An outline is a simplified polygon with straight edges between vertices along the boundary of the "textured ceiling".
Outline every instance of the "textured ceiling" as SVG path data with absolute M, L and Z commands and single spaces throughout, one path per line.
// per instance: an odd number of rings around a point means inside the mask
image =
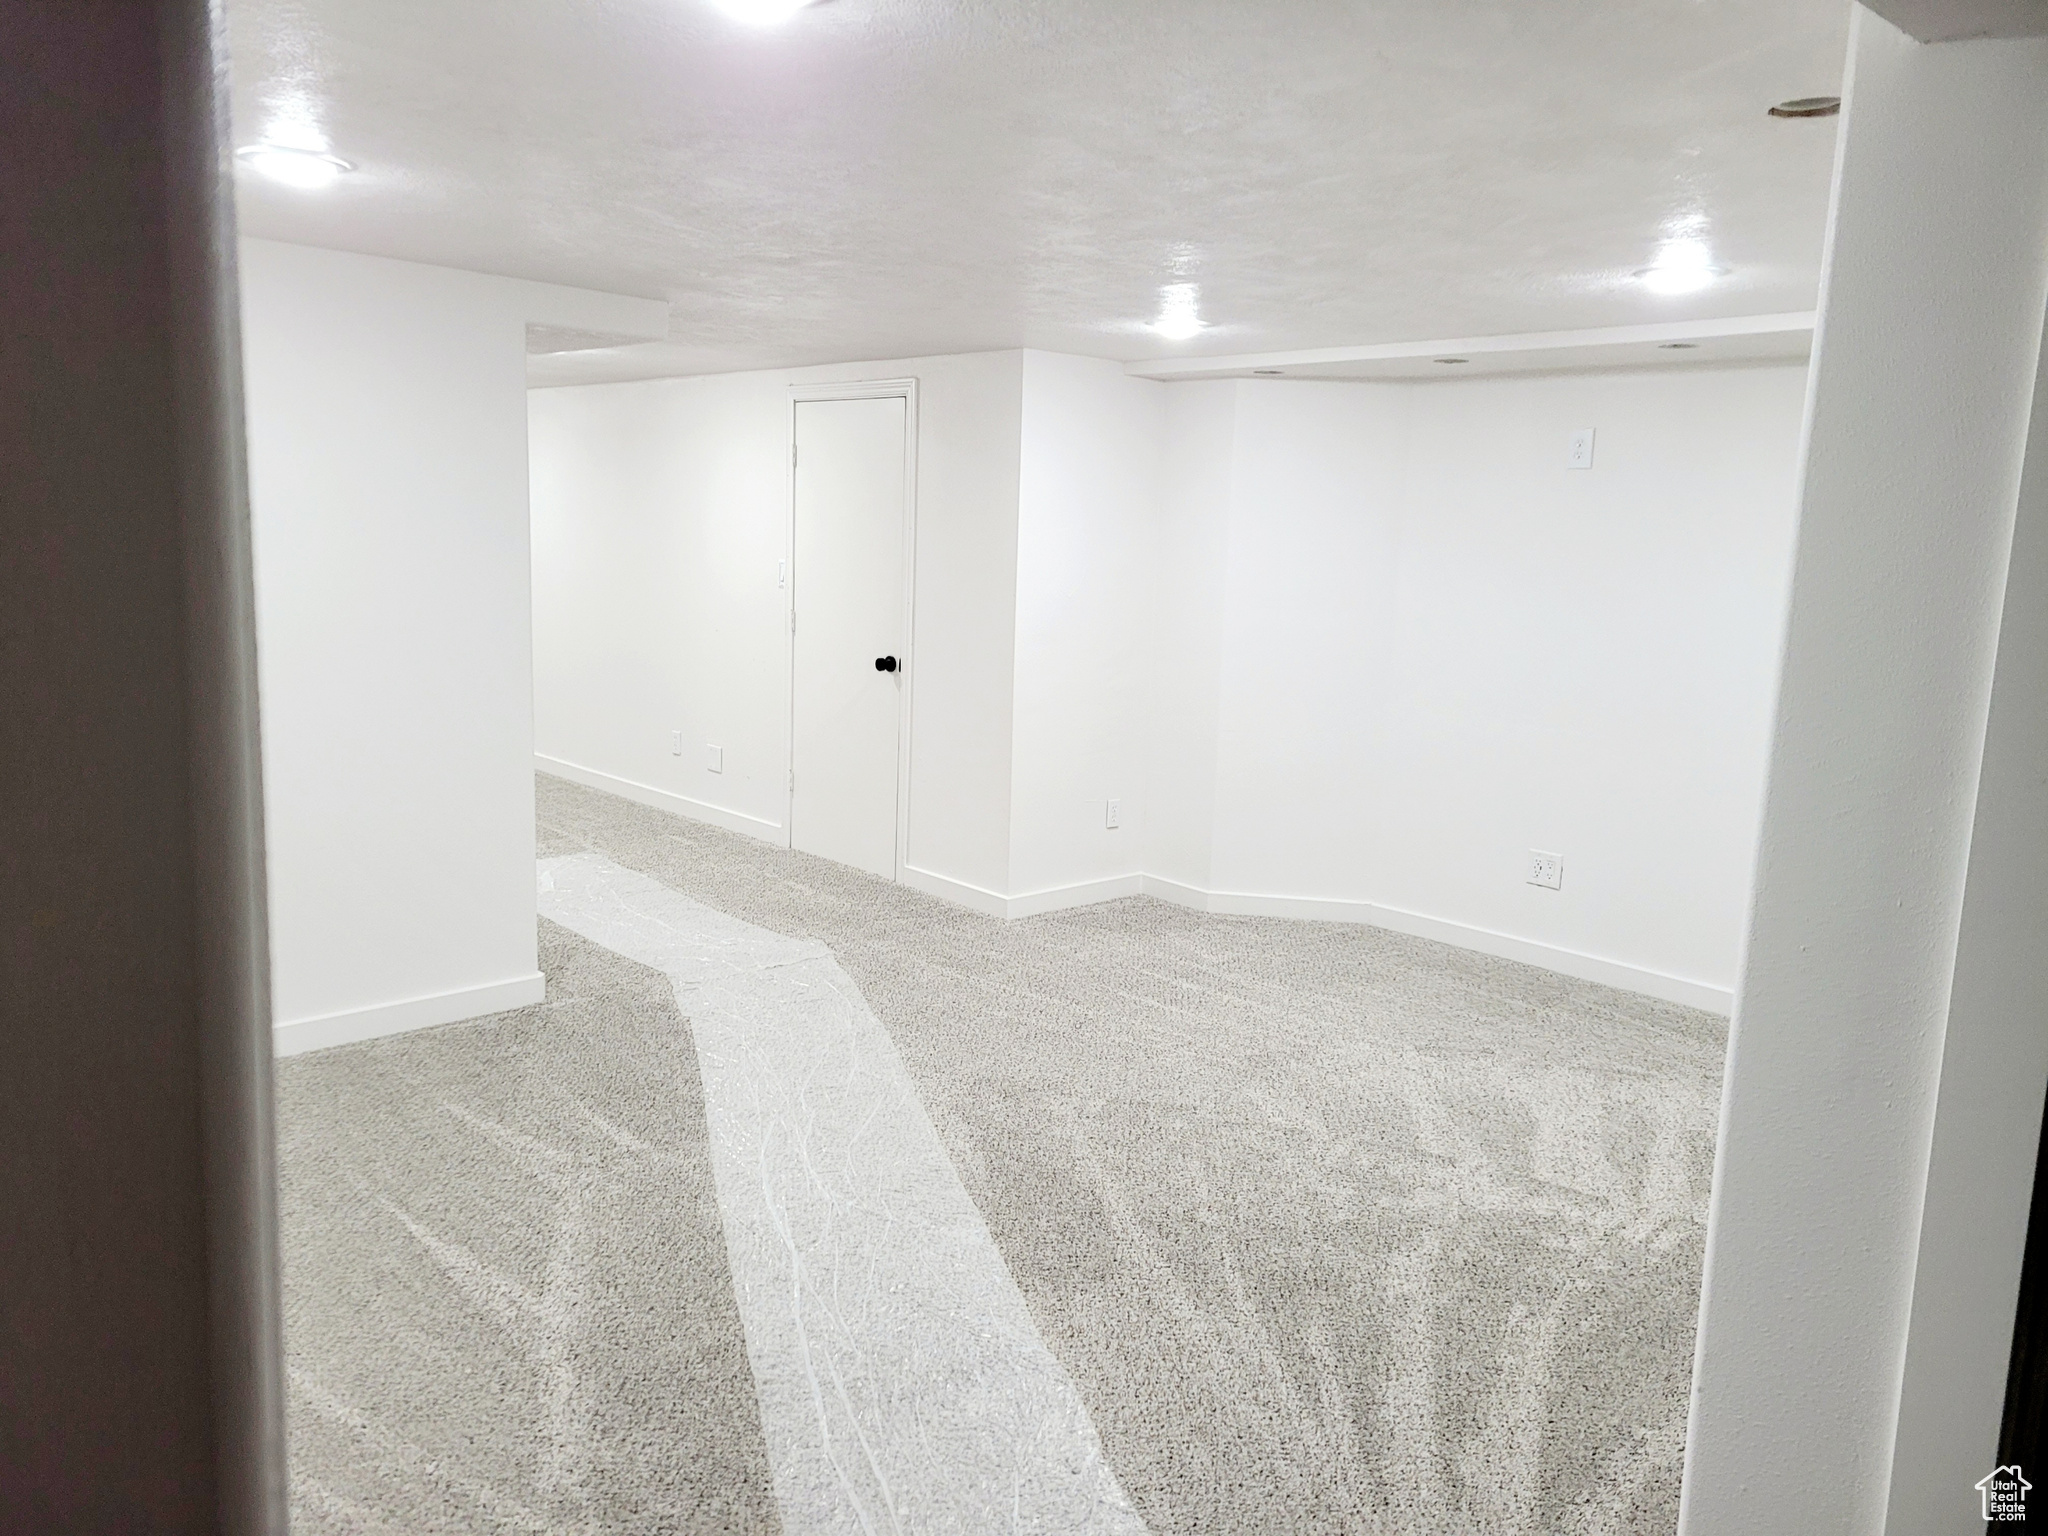
M 247 233 L 670 300 L 670 342 L 536 359 L 540 379 L 616 378 L 1032 346 L 1131 360 L 1609 326 L 1808 309 L 1814 304 L 1836 120 L 1771 120 L 1772 102 L 1840 90 L 1847 0 L 831 0 L 768 30 L 733 24 L 703 0 L 228 0 L 237 143 L 271 137 L 325 145 L 360 168 L 326 192 L 289 191 L 242 173 L 241 218 Z M 1630 280 L 1667 234 L 1702 233 L 1731 275 L 1702 294 L 1657 298 Z M 1165 283 L 1198 282 L 1206 332 L 1172 344 L 1145 331 Z

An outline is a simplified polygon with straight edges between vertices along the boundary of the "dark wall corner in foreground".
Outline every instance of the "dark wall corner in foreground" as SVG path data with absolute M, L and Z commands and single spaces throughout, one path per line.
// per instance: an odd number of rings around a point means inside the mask
M 0 1531 L 283 1531 L 284 1518 L 260 794 L 237 338 L 218 12 L 202 0 L 0 1 L 0 214 L 8 257 L 0 273 L 0 716 L 0 874 L 6 893 L 0 967 L 7 1085 L 0 1129 Z

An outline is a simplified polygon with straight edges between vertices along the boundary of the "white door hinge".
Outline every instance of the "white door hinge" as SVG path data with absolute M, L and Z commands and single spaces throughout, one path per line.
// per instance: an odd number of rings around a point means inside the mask
M 793 768 L 788 772 L 787 779 L 787 786 L 789 791 L 793 793 L 794 789 L 794 773 Z
M 791 608 L 789 615 L 789 632 L 793 635 L 796 631 L 797 626 L 795 609 Z

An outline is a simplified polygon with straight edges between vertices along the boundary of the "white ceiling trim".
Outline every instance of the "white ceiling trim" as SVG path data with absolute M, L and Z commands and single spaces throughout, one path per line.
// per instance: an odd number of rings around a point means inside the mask
M 529 351 L 563 351 L 581 348 L 651 342 L 665 339 L 671 325 L 667 301 L 522 279 L 505 279 L 521 294 L 529 326 Z
M 1406 373 L 1405 369 L 1370 368 L 1366 365 L 1435 364 L 1438 358 L 1453 357 L 1533 368 L 1612 366 L 1616 358 L 1658 350 L 1671 343 L 1750 342 L 1764 345 L 1739 347 L 1735 354 L 1748 361 L 1802 354 L 1809 348 L 1816 317 L 1812 310 L 1785 313 L 1613 327 L 1192 358 L 1137 361 L 1125 365 L 1128 375 L 1168 381 L 1242 376 L 1256 371 L 1279 370 L 1301 377 L 1372 376 L 1383 372 Z M 1707 360 L 1724 360 L 1730 354 L 1717 348 Z

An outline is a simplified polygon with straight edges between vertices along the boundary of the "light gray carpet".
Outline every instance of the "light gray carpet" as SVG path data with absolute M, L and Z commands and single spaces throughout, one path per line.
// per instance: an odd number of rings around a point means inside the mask
M 540 913 L 669 977 L 695 1037 L 724 1236 L 786 1536 L 1006 1532 L 1019 1536 L 1144 1536 L 1144 1527 L 1114 1478 L 1077 1386 L 1052 1353 L 926 1111 L 893 1041 L 825 946 L 752 926 L 588 851 L 539 861 Z
M 1673 1528 L 1725 1025 L 1713 1016 L 1424 941 L 1358 927 L 1208 916 L 1141 899 L 1004 924 L 833 865 L 543 777 L 538 790 L 544 855 L 592 849 L 752 925 L 827 944 L 891 1035 L 1046 1340 L 1079 1385 L 1115 1473 L 1152 1531 L 1657 1532 Z
M 543 857 L 593 851 L 757 928 L 826 946 L 881 1023 L 1045 1342 L 1078 1389 L 1116 1479 L 1152 1532 L 1670 1532 L 1676 1497 L 1724 1026 L 1711 1016 L 1370 928 L 1205 916 L 1143 899 L 1003 924 L 843 868 L 543 777 L 539 802 Z M 307 1531 L 772 1531 L 777 1513 L 715 1196 L 693 1041 L 664 978 L 544 924 L 545 1007 L 279 1063 L 295 1524 Z
M 780 1530 L 716 1205 L 696 1055 L 666 979 L 546 922 L 540 927 L 547 1002 L 495 1018 L 289 1058 L 277 1064 L 293 1530 L 303 1533 L 754 1533 Z

